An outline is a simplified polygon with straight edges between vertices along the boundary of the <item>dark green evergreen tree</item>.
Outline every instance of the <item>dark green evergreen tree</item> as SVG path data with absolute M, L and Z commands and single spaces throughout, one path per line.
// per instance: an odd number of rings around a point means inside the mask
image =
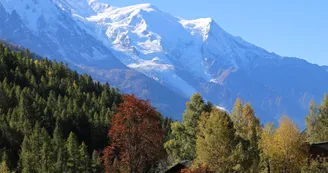
M 94 150 L 92 154 L 91 169 L 92 171 L 90 172 L 95 173 L 102 172 L 102 168 L 101 163 L 99 157 L 99 156 L 95 150 Z
M 90 171 L 90 161 L 89 154 L 88 154 L 86 146 L 84 142 L 82 142 L 81 146 L 80 144 L 79 155 L 79 166 L 78 170 L 80 170 L 77 172 L 82 173 L 89 173 Z
M 171 124 L 172 132 L 171 137 L 172 138 L 165 143 L 165 147 L 167 151 L 176 161 L 183 160 L 194 160 L 196 156 L 196 135 L 199 131 L 198 123 L 202 113 L 206 113 L 210 112 L 212 108 L 212 104 L 210 102 L 206 103 L 205 102 L 200 94 L 196 93 L 196 94 L 192 95 L 189 102 L 187 104 L 187 108 L 183 115 L 183 122 L 176 122 Z
M 78 172 L 79 162 L 80 156 L 79 151 L 79 147 L 78 142 L 76 136 L 73 132 L 71 132 L 67 140 L 67 150 L 68 156 L 67 167 L 69 172 L 74 173 Z

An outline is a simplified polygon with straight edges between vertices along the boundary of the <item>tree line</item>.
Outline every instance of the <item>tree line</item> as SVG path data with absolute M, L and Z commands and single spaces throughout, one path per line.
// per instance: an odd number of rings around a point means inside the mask
M 190 168 L 182 170 L 183 173 L 222 172 L 241 172 L 256 173 L 261 172 L 272 173 L 281 172 L 285 173 L 304 172 L 324 172 L 328 171 L 328 163 L 325 156 L 309 154 L 309 147 L 312 143 L 328 141 L 328 95 L 325 95 L 321 105 L 316 105 L 313 101 L 311 104 L 309 114 L 306 118 L 306 130 L 301 131 L 293 121 L 285 115 L 279 120 L 279 124 L 269 123 L 263 126 L 260 124 L 260 120 L 256 116 L 250 103 L 243 104 L 241 100 L 237 99 L 231 114 L 213 107 L 210 102 L 205 102 L 200 94 L 196 94 L 191 97 L 191 101 L 187 105 L 187 109 L 184 114 L 182 122 L 176 122 L 172 123 L 172 132 L 170 138 L 164 146 L 168 153 L 170 163 L 176 163 L 183 160 L 189 160 L 193 162 Z
M 93 80 L 89 75 L 80 75 L 75 71 L 70 70 L 67 65 L 46 59 L 35 58 L 28 50 L 23 51 L 12 51 L 7 47 L 0 45 L 0 172 L 49 173 L 96 173 L 100 172 L 113 173 L 142 173 L 163 172 L 180 161 L 187 160 L 191 162 L 190 168 L 180 171 L 185 173 L 212 172 L 313 172 L 327 171 L 328 163 L 324 157 L 316 156 L 310 156 L 308 148 L 311 143 L 328 141 L 328 98 L 327 94 L 320 105 L 311 102 L 309 114 L 305 119 L 306 123 L 306 130 L 302 132 L 292 120 L 286 115 L 281 118 L 278 124 L 269 123 L 263 126 L 249 103 L 244 104 L 238 98 L 231 113 L 219 109 L 210 102 L 206 102 L 199 93 L 195 93 L 190 99 L 183 114 L 183 121 L 173 121 L 169 118 L 165 118 L 152 107 L 149 101 L 139 99 L 132 95 L 122 94 L 116 89 L 107 84 L 102 84 Z

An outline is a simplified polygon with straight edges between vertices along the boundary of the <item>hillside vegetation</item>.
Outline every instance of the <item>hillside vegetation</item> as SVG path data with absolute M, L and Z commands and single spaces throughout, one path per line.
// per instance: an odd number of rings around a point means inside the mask
M 328 98 L 326 94 L 321 105 L 311 104 L 309 114 L 306 118 L 307 130 L 302 134 L 296 124 L 286 116 L 281 119 L 279 125 L 267 124 L 263 128 L 250 103 L 243 104 L 241 100 L 237 100 L 231 114 L 218 109 L 210 102 L 206 102 L 200 94 L 194 94 L 186 105 L 186 109 L 183 115 L 183 122 L 174 122 L 168 118 L 163 118 L 151 105 L 150 101 L 141 100 L 132 95 L 121 94 L 117 89 L 113 88 L 108 84 L 102 84 L 93 80 L 89 75 L 80 75 L 76 72 L 69 69 L 67 65 L 46 59 L 36 58 L 27 50 L 22 52 L 20 48 L 12 52 L 7 46 L 0 45 L 0 172 L 49 173 L 86 173 L 90 172 L 127 173 L 162 172 L 179 161 L 188 160 L 192 162 L 191 167 L 181 172 L 315 172 L 327 170 L 328 165 L 325 158 L 315 156 L 309 157 L 308 144 L 314 142 L 328 141 Z

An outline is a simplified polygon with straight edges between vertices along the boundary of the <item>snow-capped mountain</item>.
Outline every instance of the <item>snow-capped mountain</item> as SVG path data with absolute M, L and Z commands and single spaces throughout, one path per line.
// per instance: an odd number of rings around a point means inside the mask
M 30 49 L 30 50 L 43 56 L 68 63 L 70 67 L 81 73 L 91 73 L 94 79 L 109 83 L 120 88 L 124 92 L 134 93 L 140 97 L 150 99 L 155 106 L 162 112 L 168 115 L 177 116 L 183 111 L 184 105 L 176 103 L 186 102 L 186 98 L 180 96 L 164 86 L 159 84 L 146 76 L 126 66 L 116 58 L 108 47 L 88 33 L 75 19 L 76 14 L 69 10 L 69 5 L 73 5 L 73 1 L 65 1 L 65 4 L 57 5 L 54 1 L 48 0 L 0 0 L 0 39 L 20 45 Z M 159 89 L 163 92 L 154 92 Z M 171 99 L 175 99 L 173 103 Z
M 209 18 L 193 20 L 186 20 L 180 19 L 168 14 L 149 4 L 142 4 L 120 8 L 114 7 L 93 1 L 89 1 L 89 4 L 96 14 L 92 13 L 86 18 L 84 13 L 73 13 L 78 21 L 84 26 L 86 30 L 105 45 L 111 48 L 118 59 L 129 67 L 143 73 L 164 85 L 168 86 L 184 96 L 188 97 L 199 90 L 199 86 L 192 85 L 183 77 L 178 74 L 182 72 L 192 74 L 192 76 L 204 82 L 209 82 L 220 83 L 222 72 L 227 70 L 232 71 L 242 66 L 247 67 L 252 60 L 258 58 L 280 58 L 246 42 L 239 38 L 234 37 L 227 33 L 216 24 L 213 20 Z M 75 8 L 70 11 L 82 11 Z M 93 8 L 100 6 L 104 8 Z M 86 5 L 77 5 L 77 7 L 82 6 Z M 58 1 L 60 5 L 62 1 Z
M 103 82 L 107 81 L 127 92 L 136 92 L 139 96 L 150 99 L 160 106 L 163 113 L 170 108 L 170 113 L 181 112 L 185 100 L 192 94 L 196 92 L 202 93 L 206 99 L 211 100 L 217 105 L 230 109 L 237 97 L 251 102 L 258 114 L 265 121 L 276 119 L 284 113 L 288 113 L 298 122 L 302 122 L 308 106 L 310 99 L 320 100 L 324 92 L 328 92 L 326 80 L 328 73 L 321 67 L 296 58 L 282 57 L 247 42 L 226 32 L 212 18 L 204 18 L 192 20 L 185 20 L 164 12 L 150 4 L 142 4 L 124 7 L 114 7 L 99 0 L 0 0 L 0 37 L 7 40 L 24 46 L 44 56 L 66 61 L 74 68 L 82 72 L 87 72 Z

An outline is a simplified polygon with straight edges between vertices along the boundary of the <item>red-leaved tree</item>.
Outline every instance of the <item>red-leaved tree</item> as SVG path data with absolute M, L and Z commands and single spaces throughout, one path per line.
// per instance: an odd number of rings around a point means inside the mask
M 164 135 L 162 128 L 160 126 L 160 120 L 159 113 L 151 106 L 149 101 L 137 99 L 134 95 L 123 95 L 123 102 L 118 107 L 118 113 L 114 115 L 112 122 L 112 126 L 108 134 L 111 140 L 111 146 L 104 149 L 103 156 L 102 158 L 107 172 L 123 172 L 138 173 L 142 172 L 160 159 L 164 153 L 163 145 Z

